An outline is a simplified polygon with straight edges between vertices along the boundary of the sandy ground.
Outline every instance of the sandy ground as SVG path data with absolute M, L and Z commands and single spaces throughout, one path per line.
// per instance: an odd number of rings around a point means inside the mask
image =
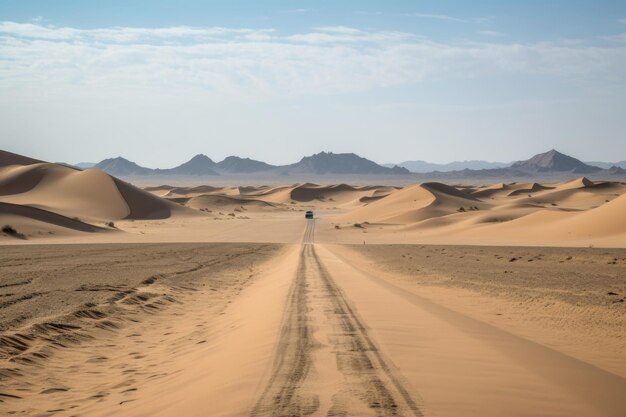
M 333 252 L 365 271 L 443 306 L 505 329 L 596 365 L 626 378 L 626 264 L 626 252 L 616 249 L 494 247 L 391 245 L 331 246 Z
M 623 416 L 626 404 L 626 185 L 579 178 L 552 184 L 518 183 L 482 185 L 415 184 L 405 187 L 295 184 L 281 186 L 229 187 L 203 185 L 196 187 L 158 186 L 143 190 L 97 171 L 79 171 L 53 163 L 15 161 L 0 167 L 0 224 L 7 226 L 0 235 L 0 415 L 119 416 L 579 416 Z M 316 220 L 304 220 L 304 210 L 315 210 Z
M 624 305 L 623 262 L 613 264 L 614 253 L 608 250 L 389 246 L 340 246 L 316 243 L 315 219 L 300 229 L 301 242 L 288 245 L 234 244 L 76 245 L 14 246 L 3 252 L 3 292 L 12 293 L 3 309 L 3 366 L 0 410 L 17 415 L 225 415 L 334 415 L 619 416 L 624 408 Z
M 2 292 L 0 352 L 1 356 L 0 414 L 42 415 L 52 409 L 63 415 L 100 415 L 120 411 L 109 407 L 134 401 L 144 388 L 193 365 L 193 360 L 186 361 L 184 352 L 197 353 L 197 348 L 215 349 L 216 341 L 223 342 L 222 337 L 208 337 L 214 332 L 228 333 L 228 328 L 216 329 L 215 320 L 223 311 L 261 272 L 268 259 L 284 250 L 280 245 L 262 244 L 170 244 L 132 245 L 56 245 L 2 248 L 1 256 Z M 250 349 L 261 346 L 248 343 Z M 218 385 L 226 382 L 215 380 Z

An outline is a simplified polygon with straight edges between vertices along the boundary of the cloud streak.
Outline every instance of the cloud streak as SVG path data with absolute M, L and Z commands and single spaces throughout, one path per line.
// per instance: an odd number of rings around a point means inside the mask
M 394 86 L 410 86 L 430 80 L 488 77 L 494 74 L 523 75 L 544 75 L 589 83 L 624 83 L 623 70 L 626 65 L 626 47 L 620 44 L 594 45 L 548 42 L 530 44 L 475 42 L 440 43 L 405 32 L 371 31 L 342 26 L 319 27 L 303 33 L 283 35 L 272 29 L 264 29 L 180 26 L 156 28 L 115 27 L 92 29 L 47 26 L 33 23 L 0 22 L 0 92 L 29 90 L 48 91 L 72 90 L 100 95 L 112 90 L 190 91 L 238 100 L 255 100 L 271 97 L 290 97 L 306 95 L 331 95 L 364 91 Z
M 406 15 L 409 16 L 418 18 L 431 19 L 453 22 L 472 23 L 485 23 L 490 21 L 494 19 L 494 16 L 489 16 L 466 18 L 462 18 L 443 14 L 425 13 L 410 13 Z

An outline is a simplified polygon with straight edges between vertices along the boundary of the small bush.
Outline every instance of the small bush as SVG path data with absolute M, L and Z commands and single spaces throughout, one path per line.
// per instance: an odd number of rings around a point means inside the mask
M 17 232 L 13 227 L 9 225 L 6 225 L 2 228 L 2 232 L 7 234 L 12 235 L 16 234 Z
M 461 212 L 466 212 L 465 208 L 463 207 L 461 207 L 456 211 Z
M 355 223 L 353 226 L 357 228 L 363 228 L 363 225 L 359 223 Z
M 336 229 L 340 229 L 340 226 L 339 225 L 335 225 L 334 228 Z
M 111 228 L 116 228 L 116 227 L 113 221 L 110 221 L 106 223 L 106 227 L 107 226 Z
M 26 239 L 26 237 L 24 234 L 20 233 L 10 225 L 6 225 L 2 228 L 2 232 L 10 236 L 15 237 L 21 239 Z

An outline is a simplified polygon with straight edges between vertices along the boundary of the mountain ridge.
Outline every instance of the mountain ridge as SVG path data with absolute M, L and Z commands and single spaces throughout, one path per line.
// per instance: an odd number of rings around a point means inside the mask
M 578 174 L 581 173 L 593 173 L 602 170 L 602 168 L 586 164 L 578 159 L 572 157 L 561 153 L 553 149 L 549 151 L 535 155 L 528 160 L 518 161 L 511 165 L 511 168 L 538 172 L 570 172 Z
M 123 177 L 164 176 L 216 177 L 222 175 L 238 175 L 242 176 L 255 174 L 269 176 L 380 175 L 398 175 L 417 179 L 428 178 L 452 179 L 509 178 L 530 178 L 540 176 L 554 177 L 569 174 L 604 174 L 614 176 L 622 176 L 626 174 L 626 170 L 617 164 L 604 168 L 586 163 L 552 149 L 546 152 L 537 154 L 528 159 L 517 161 L 502 167 L 475 169 L 467 168 L 448 171 L 438 171 L 413 173 L 405 167 L 391 164 L 382 165 L 353 153 L 321 152 L 301 158 L 298 162 L 285 165 L 273 165 L 262 161 L 236 156 L 229 156 L 217 163 L 204 154 L 197 154 L 187 161 L 173 168 L 147 168 L 120 156 L 103 160 L 93 166 L 112 175 Z M 21 165 L 42 162 L 35 159 L 25 157 L 5 151 L 0 151 L 0 161 L 5 160 L 0 166 L 12 163 Z M 456 161 L 460 164 L 479 166 L 484 163 L 490 166 L 503 163 L 473 160 L 471 161 Z M 455 162 L 443 165 L 454 166 Z
M 279 175 L 308 174 L 318 175 L 333 174 L 377 174 L 408 175 L 412 174 L 405 168 L 396 166 L 391 168 L 382 166 L 370 160 L 351 153 L 321 152 L 310 156 L 306 156 L 296 163 L 278 166 L 269 164 L 262 161 L 230 155 L 220 162 L 215 162 L 203 154 L 197 154 L 188 161 L 176 167 L 164 169 L 158 168 L 154 169 L 143 167 L 133 162 L 121 157 L 106 159 L 97 164 L 93 168 L 101 169 L 112 175 L 125 176 L 163 175 L 214 176 L 225 174 L 232 174 L 275 173 Z
M 492 162 L 481 160 L 474 160 L 454 161 L 447 163 L 433 163 L 422 160 L 409 160 L 397 164 L 387 163 L 381 165 L 388 167 L 392 167 L 395 165 L 406 168 L 411 172 L 416 173 L 440 172 L 461 171 L 467 169 L 475 170 L 503 168 L 510 166 L 512 162 L 507 163 L 503 162 Z

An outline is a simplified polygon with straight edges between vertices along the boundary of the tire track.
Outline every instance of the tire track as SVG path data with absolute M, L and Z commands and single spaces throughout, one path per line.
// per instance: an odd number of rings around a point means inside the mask
M 315 415 L 338 416 L 368 415 L 377 416 L 423 416 L 418 405 L 395 371 L 393 366 L 388 363 L 367 333 L 367 329 L 317 256 L 313 243 L 315 220 L 309 220 L 303 238 L 298 269 L 290 290 L 270 377 L 251 413 L 253 417 L 271 416 L 282 417 Z M 329 367 L 335 367 L 334 371 L 328 371 Z

